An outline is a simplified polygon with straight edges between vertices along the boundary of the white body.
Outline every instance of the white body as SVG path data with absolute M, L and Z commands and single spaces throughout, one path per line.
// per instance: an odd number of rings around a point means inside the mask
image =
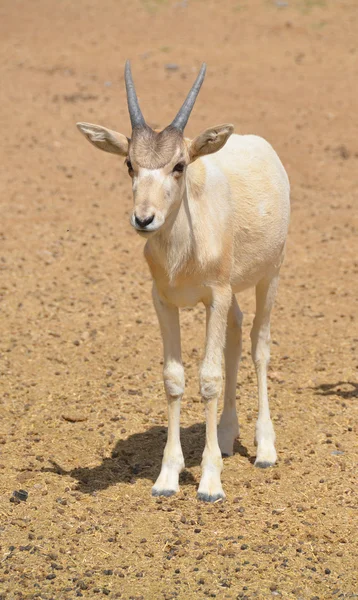
M 274 432 L 270 418 L 267 395 L 266 372 L 269 359 L 269 318 L 276 291 L 279 271 L 283 259 L 290 212 L 288 178 L 278 156 L 267 142 L 260 137 L 232 135 L 223 148 L 216 153 L 198 159 L 188 167 L 182 201 L 174 221 L 170 227 L 161 229 L 147 241 L 145 252 L 154 280 L 154 300 L 163 334 L 165 357 L 164 377 L 169 403 L 169 433 L 161 473 L 154 487 L 154 494 L 167 494 L 178 489 L 178 475 L 184 464 L 179 437 L 179 402 L 184 390 L 184 374 L 180 354 L 180 342 L 177 308 L 202 303 L 206 304 L 208 321 L 206 354 L 201 368 L 201 392 L 206 405 L 208 431 L 203 460 L 203 474 L 199 489 L 199 496 L 207 501 L 224 496 L 220 480 L 222 465 L 221 454 L 232 455 L 234 441 L 238 434 L 238 423 L 235 406 L 237 369 L 241 350 L 241 315 L 234 294 L 250 287 L 257 286 L 257 311 L 252 334 L 252 352 L 257 372 L 259 391 L 259 414 L 256 432 L 256 441 L 258 448 L 256 465 L 266 467 L 275 463 Z M 217 402 L 221 391 L 222 371 L 221 364 L 224 347 L 226 358 L 226 384 L 224 409 L 219 428 L 219 449 L 216 433 Z
M 270 315 L 276 292 L 280 267 L 283 259 L 289 220 L 289 185 L 286 173 L 277 155 L 269 144 L 260 137 L 232 135 L 233 126 L 227 124 L 207 129 L 193 140 L 188 140 L 173 125 L 158 133 L 142 124 L 133 130 L 132 139 L 97 125 L 79 122 L 78 127 L 91 143 L 103 150 L 124 156 L 133 182 L 134 209 L 131 219 L 132 226 L 147 239 L 145 255 L 153 277 L 153 298 L 162 334 L 164 350 L 164 381 L 168 402 L 168 436 L 160 474 L 153 488 L 153 495 L 171 495 L 179 489 L 179 472 L 185 467 L 180 441 L 180 405 L 185 383 L 180 344 L 179 308 L 204 302 L 207 314 L 207 332 L 205 353 L 200 372 L 200 387 L 206 414 L 206 438 L 198 496 L 201 500 L 214 501 L 225 496 L 221 485 L 222 455 L 232 455 L 234 441 L 239 432 L 236 408 L 236 382 L 241 349 L 241 313 L 235 298 L 236 293 L 250 287 L 256 287 L 256 313 L 251 333 L 253 359 L 257 375 L 259 408 L 256 430 L 257 455 L 255 465 L 261 467 L 271 466 L 276 462 L 275 437 L 270 415 L 267 392 L 267 366 L 269 361 Z M 225 357 L 225 391 L 223 412 L 217 430 L 217 405 L 222 389 L 222 353 Z

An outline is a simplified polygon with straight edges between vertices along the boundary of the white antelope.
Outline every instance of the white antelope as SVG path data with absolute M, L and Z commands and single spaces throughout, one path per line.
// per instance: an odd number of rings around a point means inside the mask
M 180 404 L 184 391 L 184 372 L 181 355 L 179 308 L 203 303 L 206 308 L 206 341 L 205 354 L 200 370 L 200 389 L 205 408 L 206 422 L 206 440 L 202 460 L 202 474 L 198 490 L 198 499 L 211 502 L 225 497 L 221 482 L 222 456 L 232 455 L 234 442 L 239 433 L 236 405 L 237 372 L 241 351 L 241 332 L 242 316 L 234 294 L 250 287 L 256 287 L 256 312 L 251 332 L 252 352 L 258 383 L 258 416 L 255 439 L 257 447 L 256 467 L 270 467 L 276 462 L 275 435 L 270 415 L 267 387 L 267 370 L 270 354 L 270 316 L 276 294 L 280 268 L 283 260 L 289 220 L 289 182 L 284 168 L 273 148 L 262 138 L 251 135 L 233 135 L 233 125 L 225 124 L 207 129 L 192 140 L 184 137 L 183 133 L 203 81 L 206 68 L 204 64 L 182 107 L 171 124 L 162 131 L 154 131 L 146 124 L 138 102 L 128 60 L 125 69 L 125 79 L 132 134 L 131 138 L 98 125 L 78 122 L 77 127 L 93 145 L 102 150 L 124 156 L 132 182 L 134 202 L 131 224 L 138 233 L 147 239 L 144 252 L 153 280 L 153 299 L 159 322 L 164 345 L 164 382 L 168 403 L 168 434 L 160 474 L 152 489 L 153 496 L 170 496 L 179 490 L 179 475 L 185 466 L 180 439 Z M 223 411 L 217 428 L 217 407 L 222 388 L 222 354 L 225 358 L 225 389 Z

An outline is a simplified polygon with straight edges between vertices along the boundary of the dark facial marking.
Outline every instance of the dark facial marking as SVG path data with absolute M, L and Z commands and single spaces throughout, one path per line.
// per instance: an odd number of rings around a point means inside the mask
M 142 168 L 155 169 L 162 168 L 171 161 L 179 146 L 184 151 L 184 145 L 183 134 L 178 130 L 170 127 L 158 133 L 149 128 L 141 128 L 133 131 L 130 147 L 130 152 L 131 158 L 137 162 Z

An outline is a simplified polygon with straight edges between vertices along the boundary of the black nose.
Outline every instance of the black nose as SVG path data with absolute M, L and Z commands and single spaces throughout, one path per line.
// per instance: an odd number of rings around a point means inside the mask
M 139 219 L 135 214 L 135 222 L 137 226 L 143 229 L 153 222 L 155 214 L 143 220 Z

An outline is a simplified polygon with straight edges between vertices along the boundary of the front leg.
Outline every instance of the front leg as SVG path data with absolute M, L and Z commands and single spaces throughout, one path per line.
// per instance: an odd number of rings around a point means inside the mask
M 152 489 L 152 496 L 171 496 L 179 490 L 179 475 L 184 467 L 184 460 L 180 440 L 180 403 L 184 390 L 185 380 L 181 357 L 180 329 L 179 320 L 179 312 L 176 307 L 165 304 L 160 298 L 155 283 L 153 289 L 153 300 L 160 326 L 163 341 L 164 359 L 163 375 L 168 404 L 168 434 L 160 474 Z
M 217 428 L 217 407 L 222 388 L 222 359 L 225 340 L 227 318 L 232 296 L 231 289 L 215 288 L 213 292 L 212 303 L 207 308 L 207 331 L 205 355 L 200 372 L 200 381 L 201 393 L 205 407 L 206 423 L 206 441 L 202 459 L 202 475 L 198 491 L 198 498 L 205 501 L 213 502 L 225 496 L 221 483 L 221 474 L 223 463 L 218 441 Z

